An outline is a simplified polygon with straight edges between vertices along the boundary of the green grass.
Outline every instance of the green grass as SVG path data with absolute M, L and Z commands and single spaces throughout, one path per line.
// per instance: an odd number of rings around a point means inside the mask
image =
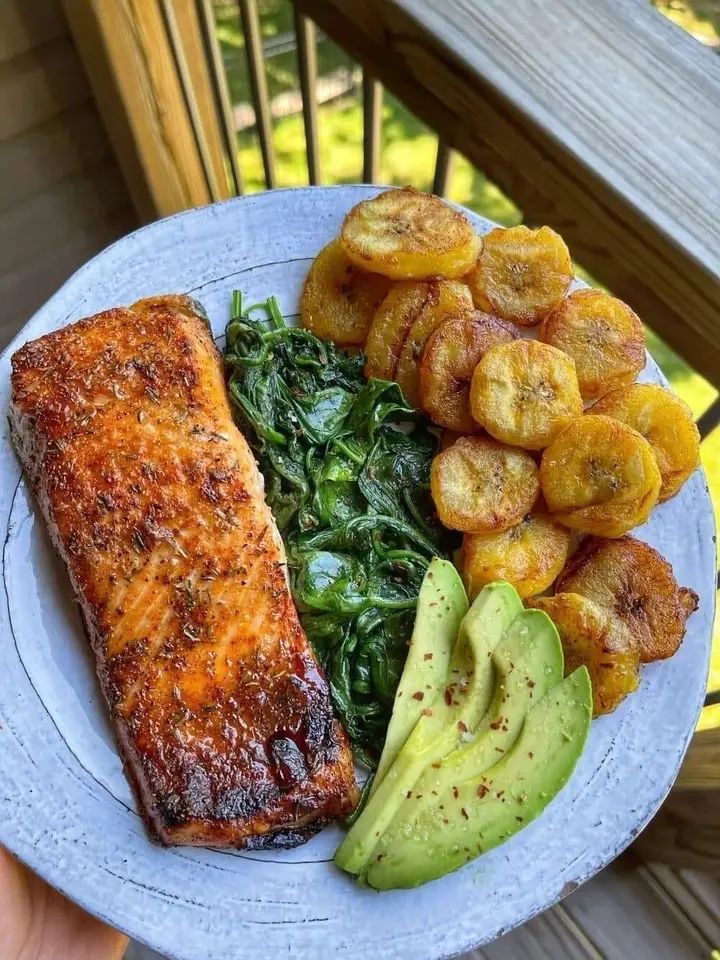
M 380 182 L 395 185 L 411 184 L 423 190 L 431 187 L 437 147 L 437 136 L 391 95 L 384 94 Z M 358 93 L 319 108 L 319 133 L 322 176 L 326 184 L 360 182 L 362 175 L 362 109 Z M 522 213 L 496 186 L 462 157 L 455 157 L 448 192 L 449 198 L 500 224 L 511 225 L 522 221 Z M 699 416 L 717 395 L 717 391 L 648 328 L 647 335 L 648 349 L 676 391 Z M 302 116 L 296 114 L 274 122 L 277 185 L 298 186 L 308 183 Z M 243 40 L 235 4 L 222 3 L 217 7 L 218 27 L 234 103 L 250 101 Z M 720 0 L 653 0 L 656 7 L 704 42 L 712 43 L 720 40 Z M 266 189 L 257 137 L 251 130 L 238 133 L 239 158 L 248 193 Z M 267 72 L 270 97 L 298 87 L 296 53 L 285 53 L 267 60 Z M 262 36 L 269 38 L 292 29 L 292 15 L 289 0 L 260 0 Z M 720 430 L 716 430 L 702 445 L 702 457 L 716 513 L 720 515 Z M 352 60 L 330 40 L 317 44 L 320 76 L 342 67 L 352 69 Z M 720 621 L 715 626 L 711 687 L 720 687 Z M 720 711 L 716 711 L 713 722 L 720 723 Z M 579 266 L 579 272 L 593 282 Z

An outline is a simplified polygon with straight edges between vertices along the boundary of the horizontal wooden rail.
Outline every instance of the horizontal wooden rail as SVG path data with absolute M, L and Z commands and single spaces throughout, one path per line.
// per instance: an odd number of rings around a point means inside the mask
M 720 59 L 639 0 L 485 0 L 481 5 L 472 0 L 295 0 L 301 9 L 436 131 L 447 146 L 458 149 L 489 176 L 522 208 L 526 222 L 549 222 L 566 237 L 577 260 L 639 311 L 644 320 L 711 381 L 720 384 L 720 177 L 717 170 L 720 153 Z

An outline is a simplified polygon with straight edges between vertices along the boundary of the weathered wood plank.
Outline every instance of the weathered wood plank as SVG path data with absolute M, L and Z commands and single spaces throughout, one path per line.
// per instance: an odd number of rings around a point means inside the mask
M 53 117 L 8 140 L 0 142 L 0 182 L 2 189 L 0 196 L 0 212 L 24 202 L 27 198 L 56 184 L 81 170 L 98 163 L 110 156 L 110 149 L 106 134 L 92 101 L 88 100 Z
M 63 0 L 65 12 L 87 72 L 97 104 L 138 212 L 143 219 L 150 219 L 209 202 L 211 197 L 160 8 L 157 4 L 133 0 L 105 3 L 101 0 Z
M 633 844 L 633 849 L 646 860 L 659 862 L 677 868 L 689 868 L 720 878 L 720 794 L 717 789 L 707 791 L 697 790 L 673 791 L 658 813 Z
M 720 188 L 716 159 L 720 154 L 720 60 L 662 18 L 648 5 L 631 0 L 514 0 L 486 0 L 481 6 L 469 0 L 371 0 L 359 5 L 346 0 L 299 0 L 302 9 L 391 89 L 452 146 L 460 149 L 524 209 L 525 220 L 550 222 L 566 236 L 576 259 L 638 309 L 643 318 L 709 379 L 720 382 L 720 338 L 717 334 L 720 309 Z
M 91 226 L 85 225 L 78 230 L 65 232 L 61 243 L 46 249 L 43 254 L 37 254 L 30 260 L 23 262 L 15 269 L 0 275 L 0 301 L 4 305 L 0 317 L 0 350 L 6 345 L 18 330 L 64 281 L 98 251 L 134 228 L 138 224 L 128 201 L 123 211 L 113 218 L 94 222 Z
M 45 121 L 62 111 L 86 101 L 90 94 L 88 84 L 70 37 L 62 36 L 57 39 L 0 64 L 0 142 L 8 140 Z
M 46 42 L 68 34 L 68 29 L 59 4 L 56 0 L 38 0 L 30 5 L 26 0 L 3 0 L 1 13 L 2 27 L 0 31 L 0 62 L 10 59 Z
M 702 960 L 709 957 L 715 945 L 710 943 L 702 930 L 668 897 L 653 884 L 649 883 L 633 856 L 629 853 L 563 900 L 562 906 L 590 939 L 600 953 L 609 958 L 672 958 L 676 960 Z
M 676 789 L 697 790 L 715 790 L 720 791 L 720 727 L 696 731 L 680 771 L 676 785 Z M 718 804 L 718 819 L 720 823 L 720 798 Z
M 127 191 L 121 175 L 112 158 L 107 158 L 90 171 L 83 171 L 5 211 L 0 219 L 0 248 L 3 252 L 2 263 L 3 272 L 10 272 L 42 256 L 46 251 L 61 248 L 68 233 L 85 230 L 90 232 L 95 224 L 114 218 L 128 208 Z

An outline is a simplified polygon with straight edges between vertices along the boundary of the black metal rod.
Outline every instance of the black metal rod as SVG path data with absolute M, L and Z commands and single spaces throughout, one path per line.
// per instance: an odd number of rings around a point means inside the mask
M 363 181 L 369 183 L 375 183 L 379 177 L 381 139 L 382 107 L 383 92 L 381 83 L 370 76 L 363 69 Z
M 697 420 L 697 425 L 702 439 L 705 439 L 720 423 L 720 396 L 717 397 Z
M 299 72 L 303 106 L 303 117 L 306 145 L 306 150 L 309 184 L 316 185 L 321 183 L 318 129 L 317 88 L 317 40 L 315 24 L 307 17 L 300 13 L 296 7 L 294 11 L 297 42 Z
M 437 148 L 436 162 L 433 183 L 433 193 L 443 198 L 446 194 L 454 155 L 452 150 L 443 140 L 439 138 Z
M 219 42 L 217 37 L 211 0 L 196 0 L 199 22 L 200 22 L 217 115 L 222 135 L 231 182 L 235 195 L 242 195 L 244 191 L 243 177 L 239 164 L 236 132 L 233 120 L 231 101 Z
M 241 22 L 244 34 L 250 84 L 253 98 L 257 130 L 259 135 L 266 185 L 269 190 L 276 186 L 275 165 L 270 107 L 262 46 L 257 0 L 239 0 Z

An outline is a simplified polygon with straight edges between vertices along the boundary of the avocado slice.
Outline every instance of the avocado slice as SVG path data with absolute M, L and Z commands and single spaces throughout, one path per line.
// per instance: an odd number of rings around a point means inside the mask
M 364 879 L 377 890 L 413 887 L 445 875 L 506 840 L 541 813 L 567 782 L 583 749 L 591 721 L 592 703 L 590 679 L 586 667 L 581 667 L 552 689 L 530 709 L 521 733 L 512 749 L 505 757 L 479 777 L 448 785 L 435 804 L 423 813 L 408 832 L 390 829 L 382 835 L 373 853 Z
M 416 618 L 406 660 L 395 698 L 383 749 L 370 791 L 371 797 L 425 709 L 429 708 L 445 685 L 451 657 L 461 621 L 468 611 L 468 602 L 462 580 L 451 562 L 435 557 L 431 562 L 423 580 L 418 597 Z
M 494 649 L 492 658 L 496 679 L 495 691 L 489 708 L 473 735 L 469 734 L 458 747 L 443 759 L 426 767 L 407 798 L 401 804 L 387 831 L 398 835 L 414 829 L 414 825 L 428 810 L 436 805 L 438 796 L 444 793 L 448 784 L 458 784 L 471 778 L 476 779 L 510 750 L 520 734 L 529 709 L 563 679 L 563 655 L 562 646 L 556 627 L 547 615 L 537 616 L 539 610 L 523 610 L 511 623 L 500 643 Z
M 392 820 L 399 806 L 428 764 L 441 759 L 457 747 L 463 731 L 473 731 L 487 709 L 494 684 L 494 670 L 491 659 L 493 650 L 510 624 L 523 608 L 518 594 L 509 583 L 500 582 L 485 586 L 461 622 L 442 696 L 437 697 L 432 706 L 425 708 L 407 739 L 335 854 L 335 863 L 348 872 L 359 873 L 365 868 L 381 835 Z

